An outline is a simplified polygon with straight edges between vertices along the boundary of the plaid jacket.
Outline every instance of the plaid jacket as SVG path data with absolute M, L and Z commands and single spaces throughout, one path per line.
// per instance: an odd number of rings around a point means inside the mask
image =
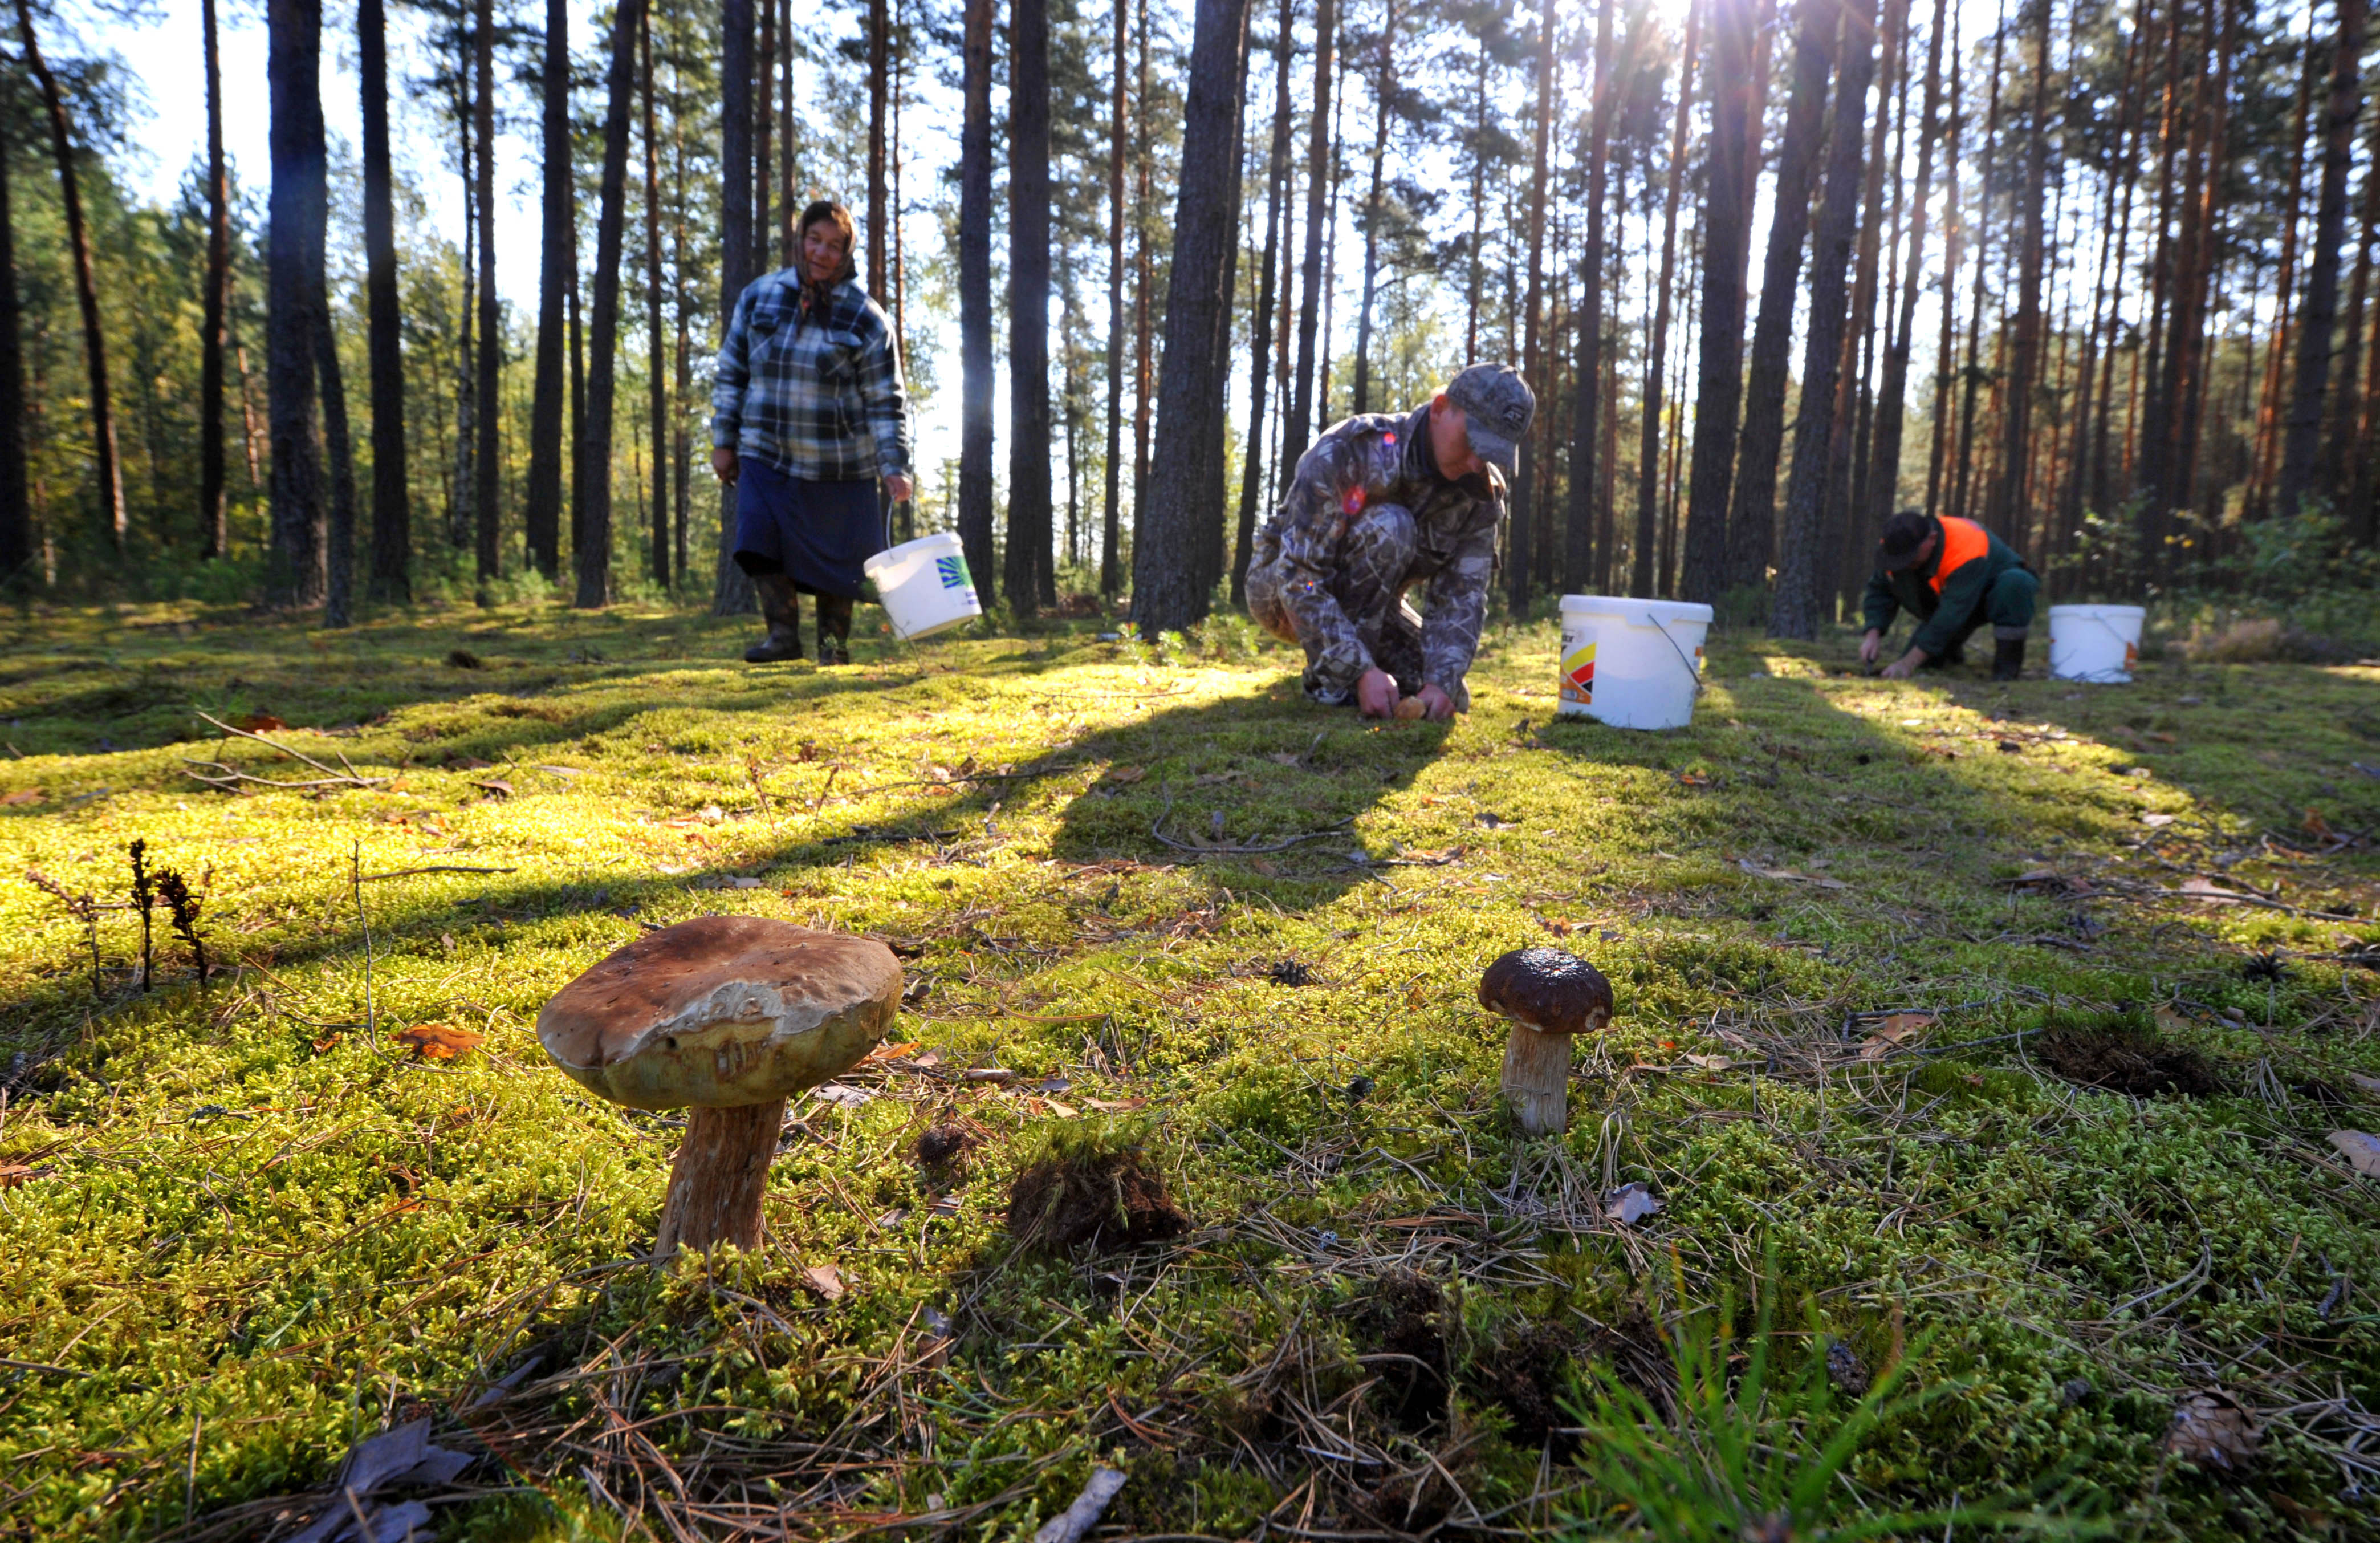
M 789 268 L 756 279 L 739 297 L 716 363 L 711 431 L 714 446 L 733 448 L 795 477 L 812 480 L 862 480 L 909 472 L 913 456 L 913 429 L 897 347 L 885 312 L 856 283 L 845 281 L 828 292 L 822 310 L 804 314 L 796 272 Z

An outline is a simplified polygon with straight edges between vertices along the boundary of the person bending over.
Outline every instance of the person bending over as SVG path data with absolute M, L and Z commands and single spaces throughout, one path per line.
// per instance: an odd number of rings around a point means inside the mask
M 735 561 L 753 580 L 768 631 L 744 656 L 754 663 L 800 658 L 798 593 L 815 595 L 820 662 L 846 665 L 853 602 L 861 591 L 864 562 L 887 547 L 878 480 L 896 504 L 912 498 L 913 431 L 897 346 L 884 310 L 854 282 L 855 222 L 841 205 L 822 199 L 805 209 L 796 230 L 796 265 L 756 278 L 738 297 L 718 358 L 713 395 L 712 467 L 722 482 L 736 488 Z
M 1882 530 L 1876 569 L 1863 596 L 1865 631 L 1859 653 L 1864 663 L 1878 659 L 1883 637 L 1904 608 L 1920 620 L 1908 650 L 1881 672 L 1887 678 L 1906 678 L 1917 669 L 1962 662 L 1964 640 L 1980 626 L 1989 623 L 1996 643 L 1992 679 L 2005 681 L 2019 678 L 2038 591 L 2038 579 L 2014 550 L 1976 522 L 1961 518 L 1928 516 L 1914 508 L 1890 516 Z
M 1463 371 L 1427 404 L 1407 413 L 1356 415 L 1326 431 L 1300 457 L 1289 493 L 1256 537 L 1245 593 L 1257 624 L 1305 651 L 1305 690 L 1314 700 L 1332 706 L 1354 702 L 1365 717 L 1390 718 L 1408 699 L 1435 722 L 1469 710 L 1466 675 L 1477 646 L 1516 450 L 1534 415 L 1534 395 L 1516 370 L 1485 363 Z M 1409 589 L 1427 583 L 1428 609 L 1426 619 L 1404 599 Z

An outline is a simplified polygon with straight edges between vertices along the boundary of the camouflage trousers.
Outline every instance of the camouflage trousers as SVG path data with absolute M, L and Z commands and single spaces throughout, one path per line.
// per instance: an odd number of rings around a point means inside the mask
M 1401 695 L 1415 695 L 1424 685 L 1424 657 L 1421 645 L 1422 618 L 1404 598 L 1417 553 L 1415 520 L 1402 505 L 1384 504 L 1367 507 L 1349 523 L 1340 546 L 1341 566 L 1319 585 L 1333 600 L 1375 664 L 1396 678 Z M 1311 664 L 1327 645 L 1327 639 L 1301 638 L 1291 605 L 1291 586 L 1313 581 L 1293 577 L 1278 563 L 1252 565 L 1247 577 L 1247 601 L 1252 617 L 1269 632 L 1285 641 L 1303 644 L 1309 659 L 1306 689 L 1318 699 L 1330 699 L 1318 690 Z M 1465 694 L 1459 682 L 1447 689 L 1462 707 Z

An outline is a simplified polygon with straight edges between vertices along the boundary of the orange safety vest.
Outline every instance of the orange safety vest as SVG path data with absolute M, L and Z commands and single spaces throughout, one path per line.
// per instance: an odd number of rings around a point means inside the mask
M 1937 598 L 1941 592 L 1947 577 L 1968 563 L 1987 557 L 1991 537 L 1981 524 L 1964 518 L 1945 516 L 1939 520 L 1942 530 L 1941 545 L 1934 573 L 1928 581 Z

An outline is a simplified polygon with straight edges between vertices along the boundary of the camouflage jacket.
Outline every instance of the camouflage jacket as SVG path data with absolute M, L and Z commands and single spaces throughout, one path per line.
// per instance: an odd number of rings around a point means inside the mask
M 1426 681 L 1455 696 L 1475 652 L 1493 573 L 1506 493 L 1500 474 L 1491 466 L 1484 477 L 1450 481 L 1439 473 L 1429 443 L 1427 405 L 1407 415 L 1372 414 L 1347 419 L 1326 431 L 1300 456 L 1291 491 L 1257 536 L 1252 561 L 1276 568 L 1281 592 L 1309 655 L 1308 688 L 1318 699 L 1337 703 L 1352 699 L 1357 680 L 1376 663 L 1331 591 L 1330 579 L 1341 565 L 1339 549 L 1350 521 L 1372 504 L 1400 504 L 1415 518 L 1417 551 L 1397 590 L 1427 580 L 1430 599 L 1421 633 Z

